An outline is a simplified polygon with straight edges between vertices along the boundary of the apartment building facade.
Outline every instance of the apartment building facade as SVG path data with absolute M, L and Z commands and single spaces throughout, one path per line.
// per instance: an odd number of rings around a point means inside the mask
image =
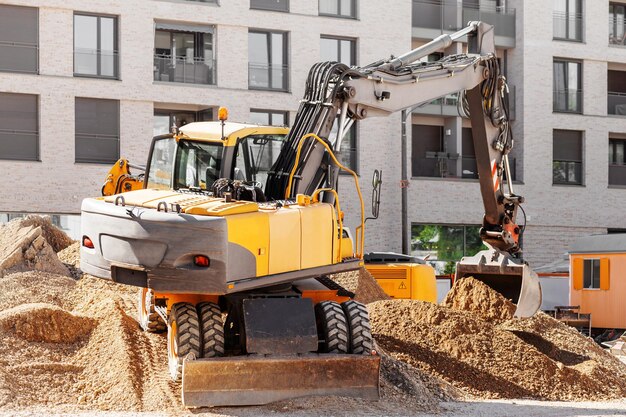
M 370 2 L 337 0 L 306 1 L 272 0 L 193 1 L 173 0 L 100 0 L 87 2 L 78 0 L 1 0 L 0 9 L 0 170 L 6 180 L 0 187 L 0 213 L 4 220 L 25 213 L 51 213 L 64 227 L 75 228 L 82 198 L 98 195 L 109 166 L 121 155 L 138 164 L 145 164 L 152 135 L 167 132 L 173 124 L 215 119 L 217 106 L 229 108 L 230 120 L 283 125 L 292 121 L 303 93 L 309 67 L 322 60 L 338 60 L 354 66 L 406 51 L 410 45 L 410 2 L 394 0 L 383 10 Z M 351 134 L 342 157 L 368 179 L 374 167 L 383 168 L 390 178 L 399 178 L 399 116 L 362 122 Z M 399 224 L 383 227 L 395 214 L 394 190 L 390 187 L 381 206 L 381 221 L 370 226 L 371 245 L 388 249 L 400 232 Z M 351 214 L 347 223 L 356 225 L 357 206 L 351 178 L 342 178 L 343 205 Z M 380 27 L 380 21 L 398 23 L 390 27 Z
M 469 20 L 483 20 L 496 26 L 497 55 L 510 84 L 516 146 L 512 157 L 515 192 L 524 195 L 527 226 L 523 241 L 527 259 L 537 265 L 555 260 L 578 236 L 626 229 L 626 217 L 620 215 L 626 198 L 623 149 L 626 138 L 626 76 L 623 3 L 598 0 L 549 1 L 531 0 L 394 0 L 381 5 L 363 0 L 237 0 L 227 1 L 161 0 L 111 1 L 49 0 L 0 0 L 0 170 L 5 178 L 0 187 L 0 221 L 21 213 L 52 213 L 63 225 L 76 227 L 81 199 L 98 194 L 108 166 L 120 156 L 144 164 L 152 135 L 195 120 L 214 120 L 217 106 L 229 107 L 230 120 L 289 125 L 295 115 L 309 68 L 317 61 L 332 59 L 359 66 L 404 51 L 462 27 Z M 408 178 L 402 178 L 402 115 L 361 121 L 350 134 L 348 150 L 341 157 L 359 172 L 368 212 L 372 192 L 369 184 L 373 169 L 383 169 L 380 218 L 367 222 L 366 250 L 408 251 L 438 259 L 441 271 L 452 260 L 481 248 L 477 233 L 483 212 L 471 143 L 471 125 L 457 114 L 455 94 L 413 108 L 406 117 Z M 348 225 L 355 226 L 359 207 L 350 177 L 341 177 L 340 188 Z M 462 52 L 465 45 L 456 43 L 441 55 Z M 404 187 L 408 209 L 405 218 L 400 210 Z
M 570 0 L 443 1 L 413 0 L 413 42 L 418 44 L 438 30 L 445 33 L 459 25 L 458 16 L 480 15 L 482 19 L 496 25 L 496 41 L 500 62 L 510 86 L 515 148 L 511 156 L 515 192 L 526 197 L 525 214 L 519 213 L 519 224 L 526 222 L 523 244 L 526 259 L 536 266 L 561 258 L 576 237 L 600 233 L 623 232 L 626 226 L 623 208 L 626 201 L 623 148 L 626 135 L 625 103 L 626 53 L 624 38 L 624 1 Z M 453 95 L 413 110 L 412 171 L 408 195 L 413 212 L 420 214 L 411 218 L 413 250 L 418 253 L 429 253 L 429 238 L 435 233 L 448 238 L 448 250 L 439 250 L 445 254 L 470 254 L 481 244 L 475 240 L 475 227 L 480 223 L 483 210 L 479 195 L 467 121 L 456 116 L 456 99 Z

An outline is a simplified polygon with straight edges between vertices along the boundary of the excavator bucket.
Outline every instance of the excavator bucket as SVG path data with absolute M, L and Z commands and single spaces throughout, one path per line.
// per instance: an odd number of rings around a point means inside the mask
M 182 390 L 182 400 L 185 407 L 260 405 L 272 402 L 299 397 L 326 395 L 355 397 L 375 400 L 379 399 L 379 385 L 380 355 L 332 354 L 305 354 L 303 355 L 285 355 L 273 357 L 261 355 L 188 360 L 183 363 Z
M 538 311 L 542 302 L 542 294 L 538 276 L 526 263 L 512 257 L 507 253 L 494 249 L 482 251 L 471 257 L 465 257 L 457 263 L 455 280 L 467 277 L 472 277 L 484 283 L 510 300 L 517 306 L 514 317 L 530 317 Z

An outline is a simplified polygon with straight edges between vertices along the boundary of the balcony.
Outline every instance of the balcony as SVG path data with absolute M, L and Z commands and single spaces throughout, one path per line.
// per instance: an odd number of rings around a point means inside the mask
M 455 0 L 412 0 L 412 15 L 413 37 L 423 39 L 432 39 L 444 33 L 452 33 L 465 27 L 469 21 L 479 20 L 495 26 L 495 42 L 497 46 L 511 48 L 515 46 L 515 36 L 516 32 L 515 9 L 493 8 L 478 8 L 474 6 L 460 4 Z
M 272 90 L 287 91 L 288 89 L 288 65 L 280 65 L 256 63 L 249 63 L 248 72 L 250 89 Z
M 570 14 L 559 12 L 553 12 L 553 38 L 557 40 L 564 40 L 578 42 L 582 42 L 583 38 L 583 18 L 581 14 L 575 13 Z
M 608 92 L 608 106 L 607 113 L 610 115 L 626 116 L 626 93 L 620 92 Z
M 475 157 L 467 156 L 460 156 L 456 153 L 438 152 L 426 152 L 425 158 L 412 158 L 413 170 L 413 176 L 416 177 L 468 179 L 478 179 L 478 174 L 476 161 Z M 512 179 L 516 180 L 516 158 L 509 158 Z M 458 167 L 461 171 L 461 175 L 458 174 Z
M 570 90 L 553 90 L 553 112 L 578 113 L 582 113 L 582 90 L 568 89 Z
M 212 85 L 216 84 L 215 63 L 215 59 L 183 57 L 174 57 L 166 55 L 155 55 L 154 60 L 154 81 Z
M 450 117 L 459 116 L 458 109 L 458 101 L 459 93 L 457 92 L 436 99 L 430 102 L 421 104 L 413 110 L 413 114 L 429 115 Z M 515 120 L 515 102 L 516 94 L 515 86 L 509 86 L 509 117 L 511 121 Z

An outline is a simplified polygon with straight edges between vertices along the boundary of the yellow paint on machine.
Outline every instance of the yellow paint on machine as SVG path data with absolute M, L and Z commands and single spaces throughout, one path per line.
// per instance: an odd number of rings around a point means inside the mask
M 256 259 L 256 277 L 261 276 L 268 275 L 269 271 L 269 247 L 270 225 L 269 217 L 270 213 L 266 212 L 254 212 L 228 216 L 224 217 L 227 223 L 228 237 L 229 242 L 237 244 L 243 247 L 252 253 Z
M 269 274 L 273 274 L 291 271 L 300 269 L 300 256 L 302 236 L 300 226 L 300 212 L 288 207 L 269 213 L 270 241 Z
M 437 289 L 435 271 L 431 266 L 422 264 L 404 263 L 370 264 L 365 263 L 365 267 L 373 276 L 384 291 L 393 298 L 404 299 L 412 299 L 437 303 Z
M 330 204 L 324 203 L 317 203 L 311 205 L 302 207 L 298 206 L 300 212 L 301 220 L 302 247 L 301 252 L 301 269 L 305 269 L 325 265 L 333 264 L 333 248 L 338 246 L 338 234 L 334 209 Z

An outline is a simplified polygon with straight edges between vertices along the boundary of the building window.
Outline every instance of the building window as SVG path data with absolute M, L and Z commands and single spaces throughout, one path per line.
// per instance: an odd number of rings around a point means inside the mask
M 427 256 L 429 260 L 433 263 L 438 274 L 445 274 L 454 273 L 456 262 L 465 256 L 472 256 L 481 250 L 486 249 L 479 234 L 480 226 L 468 225 L 415 224 L 412 224 L 411 231 L 411 255 L 423 258 Z
M 608 70 L 607 73 L 607 114 L 611 115 L 626 116 L 626 71 Z
M 626 44 L 626 5 L 617 3 L 609 3 L 609 44 L 614 45 L 622 45 Z
M 249 30 L 249 43 L 248 47 L 249 55 L 249 88 L 254 89 L 277 90 L 288 91 L 288 37 L 286 32 L 276 32 Z
M 625 157 L 626 139 L 609 139 L 609 185 L 615 185 L 626 186 L 626 162 Z
M 101 16 L 78 14 L 74 14 L 74 75 L 81 76 L 87 76 L 111 78 L 118 78 L 118 51 L 117 18 L 106 16 Z
M 583 132 L 579 131 L 565 130 L 554 130 L 553 135 L 553 184 L 563 184 L 582 185 L 583 169 L 583 140 L 582 138 Z
M 213 108 L 208 108 L 199 111 L 187 110 L 177 110 L 155 109 L 154 114 L 154 119 L 153 136 L 157 136 L 170 133 L 173 126 L 179 128 L 189 123 L 196 122 L 213 120 Z
M 288 126 L 289 121 L 288 118 L 289 113 L 285 111 L 265 110 L 261 109 L 250 109 L 250 121 L 257 124 L 261 125 L 276 126 Z
M 250 9 L 266 10 L 286 12 L 289 12 L 289 0 L 250 0 Z
M 584 259 L 583 270 L 583 288 L 588 289 L 600 289 L 600 268 L 601 264 L 600 259 Z
M 26 94 L 0 93 L 0 159 L 15 160 L 28 160 L 35 161 L 39 160 L 39 134 L 38 111 L 38 96 Z
M 327 36 L 322 36 L 320 43 L 320 61 L 333 61 L 343 63 L 349 66 L 356 66 L 356 41 L 353 39 L 338 38 Z
M 341 17 L 350 18 L 356 18 L 357 14 L 357 7 L 356 0 L 319 0 L 319 14 L 321 15 Z
M 36 8 L 0 5 L 0 71 L 27 73 L 38 73 L 38 9 Z
M 582 0 L 554 0 L 553 23 L 554 32 L 553 33 L 554 39 L 576 41 L 582 41 L 583 23 L 582 4 Z
M 582 113 L 582 86 L 581 63 L 569 61 L 555 60 L 553 66 L 554 76 L 553 81 L 554 85 L 553 106 L 553 111 L 558 112 Z
M 196 84 L 216 84 L 216 78 L 214 48 L 214 26 L 206 26 L 166 23 L 156 23 L 155 38 L 154 81 L 187 83 Z
M 119 101 L 113 100 L 86 98 L 76 98 L 75 103 L 75 161 L 89 163 L 104 163 L 108 164 L 116 162 L 119 158 Z
M 457 148 L 448 145 L 451 140 L 456 145 L 456 139 L 455 135 L 444 135 L 444 127 L 431 125 L 417 125 L 412 125 L 411 160 L 412 177 L 461 177 L 457 171 L 457 162 L 460 156 L 458 152 L 451 150 Z M 468 172 L 468 177 L 471 177 L 473 172 L 471 156 L 464 165 Z M 473 163 L 475 166 L 475 159 Z

